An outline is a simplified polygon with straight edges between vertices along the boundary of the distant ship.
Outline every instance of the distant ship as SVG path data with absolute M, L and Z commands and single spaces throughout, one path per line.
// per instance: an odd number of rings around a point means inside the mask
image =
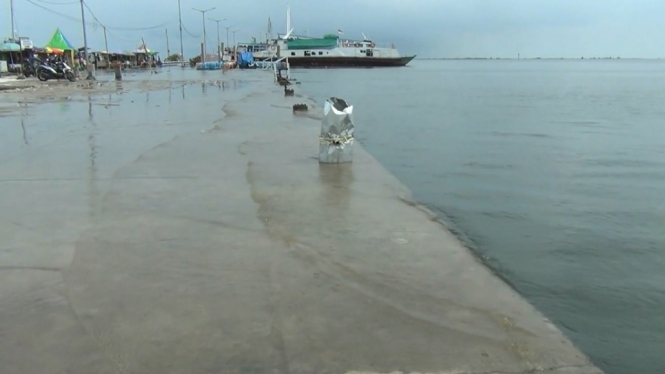
M 290 9 L 287 7 L 287 33 L 266 43 L 253 43 L 238 45 L 241 49 L 253 53 L 254 58 L 258 60 L 268 60 L 284 58 L 288 58 L 288 62 L 291 67 L 390 67 L 405 66 L 417 56 L 401 56 L 393 43 L 388 46 L 379 46 L 363 34 L 363 40 L 345 40 L 340 37 L 342 31 L 338 30 L 339 35 L 331 34 L 326 35 L 322 38 L 292 35 L 293 30 L 290 26 Z

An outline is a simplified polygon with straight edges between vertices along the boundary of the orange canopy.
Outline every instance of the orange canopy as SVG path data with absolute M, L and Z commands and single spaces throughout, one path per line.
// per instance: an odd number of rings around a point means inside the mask
M 49 47 L 46 47 L 45 49 L 47 53 L 52 54 L 62 54 L 65 52 L 61 49 Z

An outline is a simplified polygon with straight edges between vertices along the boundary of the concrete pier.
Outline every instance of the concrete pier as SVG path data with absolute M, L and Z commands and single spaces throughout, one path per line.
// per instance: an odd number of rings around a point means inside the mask
M 409 191 L 357 144 L 353 164 L 320 165 L 317 159 L 319 120 L 292 113 L 291 106 L 302 98 L 284 97 L 281 87 L 255 81 L 250 91 L 222 92 L 223 85 L 191 91 L 176 89 L 160 93 L 122 94 L 105 107 L 106 98 L 71 103 L 71 113 L 56 118 L 88 118 L 58 132 L 52 119 L 48 128 L 28 128 L 24 145 L 18 114 L 0 118 L 2 123 L 16 125 L 16 134 L 1 137 L 0 193 L 0 370 L 3 374 L 56 373 L 522 373 L 601 373 L 551 323 L 481 264 L 433 215 L 410 200 Z M 33 119 L 54 118 L 55 106 L 34 109 Z M 151 110 L 165 117 L 147 123 Z M 256 71 L 256 78 L 271 78 Z

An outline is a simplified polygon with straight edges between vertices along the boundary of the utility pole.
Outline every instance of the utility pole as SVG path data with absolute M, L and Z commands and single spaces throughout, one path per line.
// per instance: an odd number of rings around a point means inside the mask
M 170 55 L 169 39 L 168 37 L 168 29 L 165 29 L 166 36 L 167 52 L 167 59 Z
M 110 67 L 110 57 L 108 47 L 107 38 L 106 27 L 102 25 L 104 33 L 104 37 L 106 53 L 106 61 L 107 63 L 106 68 L 109 69 Z
M 11 26 L 11 37 L 12 41 L 15 41 L 14 17 L 14 13 L 13 0 L 10 0 L 10 8 Z
M 224 28 L 226 28 L 226 44 L 228 48 L 229 45 L 229 31 L 230 27 L 228 26 Z
M 198 11 L 202 13 L 203 31 L 203 57 L 201 62 L 203 63 L 205 62 L 206 48 L 206 38 L 205 17 L 205 13 L 212 10 L 216 9 L 216 7 L 213 7 L 205 10 L 195 9 L 197 8 L 192 8 L 193 10 Z
M 185 66 L 184 57 L 184 52 L 182 34 L 182 27 L 181 8 L 181 0 L 178 0 L 179 20 L 180 41 L 180 45 L 181 63 L 183 68 Z
M 94 65 L 89 62 L 88 57 L 88 52 L 87 35 L 85 21 L 84 1 L 80 0 L 80 3 L 82 15 L 83 36 L 84 42 L 84 60 L 86 64 L 87 72 L 88 74 L 86 79 L 91 80 L 95 80 L 94 71 Z
M 232 31 L 233 35 L 233 38 L 234 52 L 236 51 L 236 40 L 235 35 L 237 31 L 240 31 L 238 30 L 234 30 Z
M 266 33 L 266 43 L 269 39 L 269 35 L 271 34 L 272 30 L 272 25 L 270 17 L 268 17 L 268 21 Z M 262 34 L 263 33 L 259 34 L 262 35 Z
M 221 62 L 222 58 L 220 53 L 221 51 L 220 45 L 221 47 L 220 41 L 219 26 L 219 22 L 226 20 L 227 19 L 216 19 L 208 18 L 211 20 L 217 23 L 217 46 L 218 62 L 222 63 Z

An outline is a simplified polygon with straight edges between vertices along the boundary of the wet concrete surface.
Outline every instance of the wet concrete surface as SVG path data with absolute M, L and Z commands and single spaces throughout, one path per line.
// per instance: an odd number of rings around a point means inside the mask
M 359 146 L 352 165 L 318 165 L 318 122 L 307 116 L 293 116 L 290 106 L 304 98 L 284 98 L 280 88 L 270 85 L 268 73 L 252 72 L 253 84 L 179 85 L 166 90 L 103 95 L 55 103 L 33 105 L 0 119 L 1 148 L 0 197 L 0 373 L 330 373 L 361 372 L 522 373 L 541 371 L 556 373 L 599 373 L 571 343 L 518 295 L 486 269 L 428 211 L 411 202 L 408 191 Z

